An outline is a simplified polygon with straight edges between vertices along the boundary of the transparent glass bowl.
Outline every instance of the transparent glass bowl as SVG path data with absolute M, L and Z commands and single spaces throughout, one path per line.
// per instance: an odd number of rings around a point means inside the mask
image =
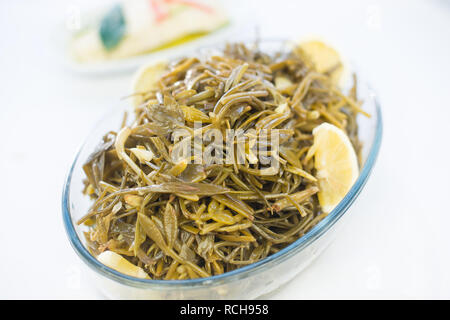
M 359 79 L 358 88 L 358 97 L 364 101 L 362 108 L 371 114 L 371 119 L 363 116 L 358 117 L 360 139 L 363 143 L 362 158 L 363 162 L 358 179 L 345 197 L 332 212 L 306 234 L 282 250 L 258 262 L 221 275 L 191 280 L 151 280 L 135 278 L 118 272 L 102 264 L 87 251 L 83 232 L 85 227 L 76 225 L 76 221 L 86 213 L 91 204 L 91 200 L 82 194 L 84 174 L 82 165 L 106 132 L 119 128 L 125 110 L 133 114 L 131 106 L 122 105 L 115 108 L 98 124 L 78 152 L 67 176 L 63 190 L 62 203 L 63 220 L 70 243 L 85 265 L 93 283 L 106 297 L 116 299 L 252 299 L 271 292 L 290 280 L 308 265 L 331 243 L 344 214 L 356 199 L 367 181 L 374 165 L 380 146 L 382 134 L 382 124 L 381 111 L 374 94 L 364 82 Z M 259 44 L 264 51 L 278 50 L 286 42 L 276 41 L 266 41 Z

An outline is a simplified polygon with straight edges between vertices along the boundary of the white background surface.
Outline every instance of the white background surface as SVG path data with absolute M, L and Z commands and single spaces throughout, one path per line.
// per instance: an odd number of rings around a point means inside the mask
M 380 155 L 372 176 L 356 203 L 348 212 L 351 216 L 333 244 L 312 265 L 289 284 L 267 298 L 280 299 L 345 298 L 450 298 L 450 172 L 449 168 L 450 108 L 450 3 L 445 1 L 248 1 L 227 1 L 228 8 L 237 18 L 245 21 L 248 27 L 243 32 L 252 35 L 251 26 L 258 25 L 261 37 L 300 37 L 311 33 L 321 35 L 338 45 L 346 56 L 358 64 L 379 94 L 384 114 L 384 136 Z M 57 35 L 64 24 L 69 6 L 82 6 L 88 1 L 1 1 L 0 6 L 0 245 L 0 298 L 101 298 L 89 284 L 80 268 L 80 261 L 70 246 L 63 228 L 60 205 L 64 178 L 78 147 L 94 124 L 119 98 L 129 93 L 131 73 L 95 77 L 76 74 L 64 68 L 61 62 Z

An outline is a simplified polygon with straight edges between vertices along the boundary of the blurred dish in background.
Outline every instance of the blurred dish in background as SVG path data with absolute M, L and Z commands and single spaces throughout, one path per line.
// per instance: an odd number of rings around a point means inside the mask
M 79 30 L 71 35 L 68 46 L 71 60 L 70 64 L 80 71 L 108 71 L 134 67 L 142 62 L 138 58 L 153 56 L 163 52 L 167 55 L 182 45 L 185 46 L 189 44 L 206 45 L 205 40 L 215 40 L 231 26 L 227 15 L 218 0 L 122 0 L 101 11 L 98 15 L 94 13 L 85 19 L 90 23 L 85 23 Z

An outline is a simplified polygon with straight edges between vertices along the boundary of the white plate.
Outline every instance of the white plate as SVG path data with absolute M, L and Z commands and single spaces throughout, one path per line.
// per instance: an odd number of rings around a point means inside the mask
M 57 39 L 58 46 L 57 51 L 60 52 L 62 63 L 67 69 L 77 73 L 95 75 L 123 72 L 130 72 L 134 71 L 141 65 L 164 59 L 171 59 L 176 57 L 180 57 L 183 52 L 188 52 L 197 48 L 211 45 L 217 43 L 229 41 L 241 37 L 242 30 L 250 30 L 242 24 L 230 18 L 229 24 L 218 30 L 202 37 L 174 47 L 132 57 L 128 58 L 111 60 L 101 62 L 87 63 L 81 63 L 76 61 L 71 57 L 68 49 L 71 38 L 71 34 L 64 27 L 58 28 L 64 32 L 59 32 Z

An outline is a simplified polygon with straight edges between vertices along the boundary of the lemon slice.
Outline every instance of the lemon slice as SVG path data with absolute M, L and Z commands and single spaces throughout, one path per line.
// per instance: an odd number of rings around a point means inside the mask
M 332 81 L 334 85 L 341 85 L 343 81 L 344 72 L 344 64 L 341 59 L 340 54 L 333 48 L 322 41 L 316 40 L 311 40 L 309 41 L 301 42 L 299 45 L 308 60 L 314 64 L 316 71 L 320 73 L 324 73 L 331 72 L 330 75 Z
M 318 180 L 319 189 L 318 196 L 319 202 L 324 213 L 330 213 L 344 197 L 357 179 L 359 172 L 357 157 L 353 147 L 346 133 L 334 125 L 328 123 L 324 123 L 313 129 L 314 142 L 312 147 L 308 153 L 307 157 L 314 155 L 314 165 L 317 171 L 316 177 Z
M 135 95 L 133 101 L 134 106 L 136 107 L 143 103 L 143 96 L 139 93 L 144 93 L 149 91 L 155 88 L 158 81 L 165 71 L 166 70 L 167 62 L 165 61 L 161 61 L 155 62 L 144 66 L 137 71 L 134 78 L 132 91 Z
M 100 262 L 109 267 L 127 275 L 139 278 L 149 279 L 148 274 L 141 268 L 134 265 L 118 254 L 114 252 L 110 251 L 105 251 L 100 254 L 97 258 Z

